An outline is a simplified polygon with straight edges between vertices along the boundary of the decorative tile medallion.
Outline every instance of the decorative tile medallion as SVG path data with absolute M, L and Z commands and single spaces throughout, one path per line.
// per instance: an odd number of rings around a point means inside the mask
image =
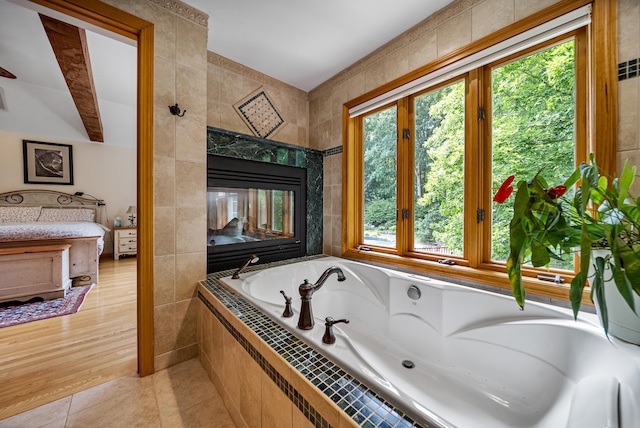
M 254 134 L 262 138 L 266 138 L 273 135 L 282 128 L 285 122 L 264 90 L 261 88 L 234 105 L 234 107 L 244 121 Z

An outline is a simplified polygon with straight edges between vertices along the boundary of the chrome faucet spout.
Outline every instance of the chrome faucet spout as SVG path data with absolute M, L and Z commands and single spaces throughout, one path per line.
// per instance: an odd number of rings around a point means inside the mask
M 306 278 L 299 287 L 299 291 L 302 301 L 298 324 L 298 328 L 306 330 L 312 329 L 314 325 L 314 321 L 311 303 L 312 295 L 322 287 L 330 275 L 335 273 L 338 277 L 338 281 L 342 282 L 347 279 L 341 269 L 337 267 L 330 267 L 325 270 L 321 276 L 315 284 L 310 284 Z

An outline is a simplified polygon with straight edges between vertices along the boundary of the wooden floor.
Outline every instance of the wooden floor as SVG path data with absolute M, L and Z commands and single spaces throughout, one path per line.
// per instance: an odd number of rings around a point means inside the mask
M 4 328 L 0 328 L 0 420 L 119 377 L 135 373 L 137 369 L 136 320 L 136 258 L 129 258 L 117 261 L 105 259 L 100 261 L 99 282 L 88 294 L 83 305 L 78 313 Z

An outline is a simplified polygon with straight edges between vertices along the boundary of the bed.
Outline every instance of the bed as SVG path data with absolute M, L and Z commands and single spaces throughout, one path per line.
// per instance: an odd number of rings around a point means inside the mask
M 102 223 L 106 221 L 104 213 L 104 201 L 55 191 L 30 189 L 26 190 L 0 193 L 0 249 L 12 248 L 17 249 L 38 246 L 51 246 L 68 244 L 69 276 L 75 285 L 97 282 L 99 257 L 104 248 L 104 234 L 110 230 Z

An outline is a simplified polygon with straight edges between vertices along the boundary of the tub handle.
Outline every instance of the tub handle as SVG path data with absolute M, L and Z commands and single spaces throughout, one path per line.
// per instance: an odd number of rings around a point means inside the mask
M 287 318 L 293 316 L 293 312 L 291 304 L 292 300 L 292 298 L 287 296 L 283 290 L 280 290 L 280 293 L 284 296 L 285 300 L 285 308 L 282 316 Z
M 329 344 L 333 344 L 336 340 L 335 336 L 333 332 L 333 325 L 337 323 L 349 323 L 349 319 L 343 319 L 335 320 L 331 317 L 325 317 L 325 331 L 324 335 L 322 339 L 323 343 Z

